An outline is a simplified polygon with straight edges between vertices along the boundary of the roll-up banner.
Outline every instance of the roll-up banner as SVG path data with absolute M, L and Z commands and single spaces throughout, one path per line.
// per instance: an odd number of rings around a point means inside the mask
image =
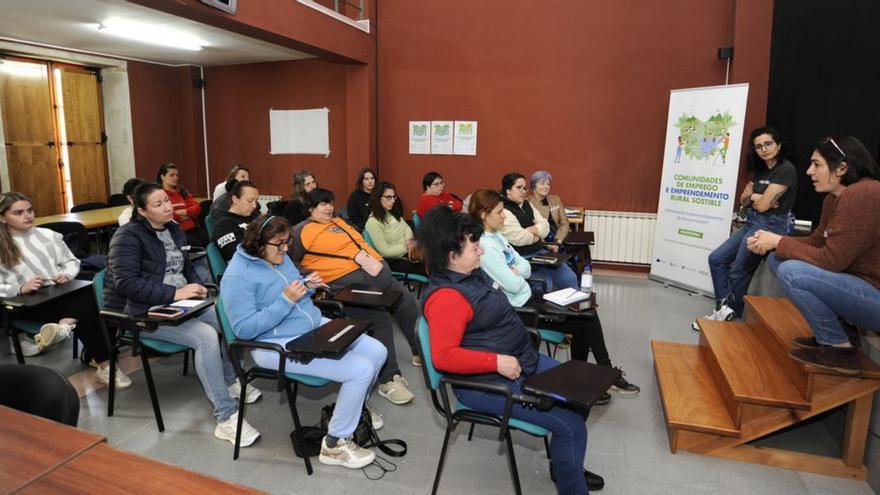
M 654 280 L 713 296 L 713 288 L 707 260 L 709 253 L 729 237 L 734 207 L 738 203 L 736 189 L 749 84 L 730 85 L 676 90 L 671 91 L 663 163 L 663 169 L 650 277 Z

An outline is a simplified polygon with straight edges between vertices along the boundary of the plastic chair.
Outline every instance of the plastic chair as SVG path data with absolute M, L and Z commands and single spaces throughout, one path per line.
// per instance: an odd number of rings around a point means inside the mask
M 161 433 L 165 430 L 148 357 L 141 347 L 145 347 L 164 355 L 184 352 L 184 367 L 183 374 L 187 375 L 189 351 L 195 351 L 189 347 L 141 335 L 142 330 L 156 329 L 157 324 L 136 321 L 127 314 L 104 309 L 103 291 L 105 282 L 106 270 L 102 270 L 94 277 L 93 284 L 98 305 L 101 326 L 110 349 L 110 378 L 108 388 L 108 416 L 113 416 L 115 397 L 115 378 L 119 346 L 120 342 L 130 341 L 133 353 L 138 350 L 140 355 L 157 426 Z M 117 328 L 115 340 L 110 338 L 109 326 Z
M 413 210 L 412 217 L 412 219 L 414 230 L 418 230 L 419 224 L 420 222 L 420 218 L 416 210 Z
M 32 365 L 6 364 L 0 366 L 0 404 L 21 411 L 75 427 L 77 424 L 80 407 L 80 403 L 78 393 L 65 377 L 55 370 L 44 367 Z
M 223 273 L 227 265 L 227 264 L 215 242 L 210 242 L 206 248 L 207 257 L 212 278 L 215 284 L 219 284 Z
M 296 404 L 299 384 L 311 387 L 320 387 L 330 383 L 330 380 L 309 375 L 277 371 L 285 369 L 288 353 L 278 344 L 256 341 L 238 340 L 233 332 L 232 326 L 227 317 L 222 299 L 218 297 L 215 307 L 229 355 L 241 384 L 241 392 L 238 402 L 238 422 L 234 447 L 233 459 L 237 460 L 239 456 L 241 431 L 246 409 L 246 385 L 257 378 L 273 380 L 277 381 L 277 391 L 285 390 L 294 428 L 291 438 L 294 452 L 299 444 L 308 475 L 312 475 L 313 471 L 310 459 L 306 452 L 302 428 Z M 255 366 L 247 368 L 243 366 L 242 350 L 264 349 L 278 353 L 279 359 L 277 370 Z M 314 301 L 323 310 L 336 311 L 340 317 L 343 311 L 341 303 L 334 301 Z
M 108 207 L 123 206 L 127 206 L 130 204 L 125 194 L 119 193 L 112 193 L 108 199 L 107 205 Z
M 550 457 L 548 437 L 549 431 L 542 427 L 525 421 L 509 417 L 515 400 L 509 387 L 501 384 L 472 380 L 459 376 L 445 376 L 434 367 L 431 355 L 428 323 L 423 316 L 419 318 L 418 336 L 423 375 L 435 409 L 446 419 L 446 430 L 432 489 L 432 495 L 437 493 L 451 434 L 460 422 L 471 423 L 468 441 L 472 439 L 473 429 L 476 424 L 486 425 L 499 428 L 499 439 L 506 442 L 511 479 L 514 485 L 515 493 L 522 494 L 510 432 L 511 428 L 543 438 L 548 458 Z M 481 390 L 502 395 L 506 398 L 504 414 L 500 416 L 471 409 L 456 402 L 454 406 L 450 399 L 447 385 Z
M 102 202 L 91 202 L 89 203 L 85 203 L 73 206 L 70 210 L 70 213 L 74 213 L 105 208 L 107 208 L 107 204 Z
M 214 221 L 212 215 L 208 214 L 204 217 L 204 225 L 207 232 L 209 238 L 213 237 L 214 227 Z

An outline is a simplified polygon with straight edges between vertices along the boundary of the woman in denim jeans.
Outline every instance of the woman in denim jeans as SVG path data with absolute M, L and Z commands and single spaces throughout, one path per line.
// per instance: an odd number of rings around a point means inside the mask
M 741 317 L 744 307 L 744 297 L 748 290 L 752 278 L 763 257 L 748 250 L 745 240 L 757 230 L 764 230 L 783 235 L 789 234 L 792 222 L 791 209 L 794 203 L 797 186 L 797 173 L 795 167 L 786 157 L 788 146 L 784 146 L 782 136 L 772 127 L 760 127 L 751 132 L 750 139 L 749 168 L 754 171 L 754 178 L 745 187 L 740 197 L 740 203 L 746 218 L 745 225 L 711 253 L 708 260 L 716 299 L 714 311 L 707 315 L 706 319 L 723 321 Z M 694 321 L 691 328 L 699 332 L 698 323 Z
M 793 343 L 801 349 L 790 350 L 791 357 L 798 361 L 848 374 L 858 374 L 862 368 L 859 350 L 860 339 L 853 326 L 857 325 L 876 331 L 880 330 L 880 214 L 880 167 L 862 143 L 855 138 L 854 137 L 827 138 L 819 143 L 811 158 L 811 165 L 807 171 L 817 192 L 828 193 L 824 199 L 821 218 L 817 229 L 809 237 L 785 237 L 759 229 L 748 241 L 749 249 L 759 255 L 776 250 L 769 260 L 771 270 L 776 274 L 784 292 L 808 321 L 814 336 L 796 338 Z M 842 320 L 848 322 L 849 333 L 842 324 Z

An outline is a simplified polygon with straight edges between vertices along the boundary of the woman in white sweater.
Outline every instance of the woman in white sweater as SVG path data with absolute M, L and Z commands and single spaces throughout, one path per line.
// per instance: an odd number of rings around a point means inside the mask
M 80 268 L 80 263 L 67 246 L 59 233 L 46 229 L 34 227 L 35 215 L 30 198 L 14 191 L 0 195 L 0 298 L 7 298 L 34 293 L 46 286 L 65 284 L 76 277 Z M 31 345 L 29 340 L 22 340 L 25 355 L 38 354 L 50 345 L 68 338 L 72 333 L 84 343 L 86 356 L 93 360 L 98 369 L 97 374 L 99 381 L 109 383 L 109 350 L 100 329 L 96 302 L 92 290 L 79 290 L 32 311 L 23 313 L 22 318 L 56 322 L 44 324 Z M 116 377 L 116 388 L 125 388 L 131 385 L 130 379 L 117 370 Z

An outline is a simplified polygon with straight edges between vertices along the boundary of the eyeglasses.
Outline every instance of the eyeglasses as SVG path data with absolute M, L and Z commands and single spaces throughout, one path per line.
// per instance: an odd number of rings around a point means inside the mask
M 265 244 L 273 246 L 280 250 L 284 249 L 285 248 L 291 248 L 293 244 L 293 239 L 292 237 L 288 237 L 287 239 L 276 243 L 268 242 Z
M 770 149 L 776 144 L 774 141 L 765 141 L 767 142 L 759 143 L 754 145 L 754 149 L 757 151 L 761 151 L 765 150 Z
M 395 201 L 398 197 L 397 195 L 382 195 L 381 198 L 387 200 L 391 201 Z
M 434 182 L 430 185 L 433 187 L 440 187 L 445 185 L 445 182 L 443 181 L 436 181 L 438 182 Z
M 828 142 L 842 155 L 843 159 L 846 159 L 847 155 L 846 154 L 831 137 L 827 137 L 824 142 Z

